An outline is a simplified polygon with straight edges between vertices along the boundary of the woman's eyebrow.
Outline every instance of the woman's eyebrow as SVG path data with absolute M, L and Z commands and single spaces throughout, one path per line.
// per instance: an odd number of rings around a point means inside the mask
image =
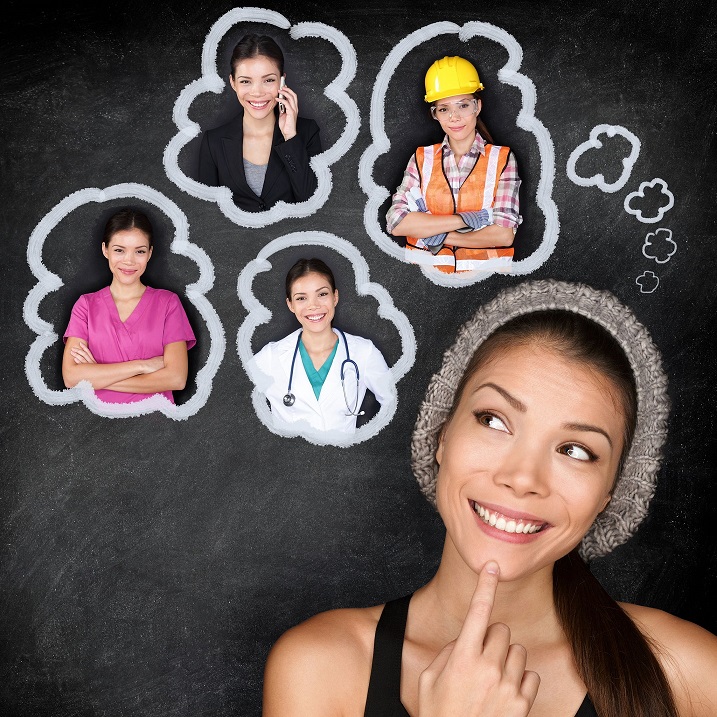
M 603 435 L 607 440 L 612 450 L 613 444 L 611 438 L 605 430 L 599 427 L 588 424 L 576 423 L 567 423 L 563 425 L 563 429 L 571 431 L 594 432 Z
M 515 409 L 523 413 L 527 411 L 526 405 L 503 388 L 496 384 L 491 382 L 487 382 L 482 384 L 475 389 L 474 393 L 483 388 L 491 388 L 496 391 Z

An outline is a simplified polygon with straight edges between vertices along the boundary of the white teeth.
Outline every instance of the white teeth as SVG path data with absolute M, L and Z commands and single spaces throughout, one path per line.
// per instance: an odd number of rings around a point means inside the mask
M 507 533 L 528 534 L 533 534 L 543 529 L 543 524 L 539 525 L 525 522 L 521 519 L 518 521 L 506 517 L 494 511 L 490 511 L 477 503 L 473 502 L 473 509 L 485 523 Z

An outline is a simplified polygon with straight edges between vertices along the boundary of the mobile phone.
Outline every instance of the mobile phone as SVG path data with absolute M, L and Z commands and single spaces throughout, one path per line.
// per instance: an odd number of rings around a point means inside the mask
M 281 91 L 281 90 L 285 85 L 285 76 L 282 75 L 281 80 L 280 78 L 279 98 L 282 98 Z M 285 106 L 280 100 L 278 103 L 280 112 L 283 113 L 285 112 Z

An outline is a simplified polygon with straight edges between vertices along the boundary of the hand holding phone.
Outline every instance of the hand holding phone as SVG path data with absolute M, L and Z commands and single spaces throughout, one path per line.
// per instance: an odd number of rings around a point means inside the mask
M 283 99 L 281 91 L 285 85 L 285 77 L 283 74 L 280 80 L 279 96 L 278 94 L 279 100 Z M 280 113 L 284 113 L 286 110 L 285 106 L 280 100 L 278 103 Z

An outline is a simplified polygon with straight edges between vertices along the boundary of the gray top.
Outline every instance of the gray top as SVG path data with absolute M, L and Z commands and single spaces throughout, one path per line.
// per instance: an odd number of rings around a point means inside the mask
M 246 181 L 251 190 L 258 196 L 260 196 L 263 186 L 267 168 L 267 164 L 257 165 L 243 159 L 244 169 Z

